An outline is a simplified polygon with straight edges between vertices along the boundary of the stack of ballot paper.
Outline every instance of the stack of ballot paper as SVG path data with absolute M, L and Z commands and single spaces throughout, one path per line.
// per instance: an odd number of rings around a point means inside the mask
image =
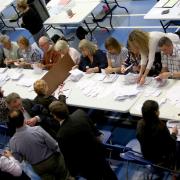
M 68 72 L 71 74 L 70 77 L 71 80 L 76 82 L 80 80 L 84 75 L 85 73 L 84 72 L 79 70 L 80 69 L 74 69 Z
M 118 74 L 108 74 L 110 75 L 106 75 L 103 81 L 105 83 L 112 83 L 113 82 L 119 77 Z
M 28 87 L 32 86 L 35 81 L 35 79 L 30 78 L 26 78 L 25 77 L 21 78 L 20 80 L 18 80 L 16 84 L 22 86 Z
M 124 80 L 125 84 L 132 84 L 136 83 L 138 78 L 138 74 L 130 73 L 128 73 L 128 74 L 124 76 L 124 77 L 125 82 Z
M 132 86 L 128 88 L 118 87 L 114 92 L 115 96 L 114 94 L 114 99 L 117 100 L 123 100 L 131 97 L 134 96 L 139 95 L 137 94 L 141 91 L 136 87 L 138 86 Z

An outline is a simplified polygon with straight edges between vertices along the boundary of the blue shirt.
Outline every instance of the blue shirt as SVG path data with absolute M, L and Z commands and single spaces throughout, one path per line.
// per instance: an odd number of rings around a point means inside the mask
M 88 66 L 89 69 L 90 68 L 99 67 L 99 71 L 100 73 L 102 68 L 103 69 L 107 67 L 108 65 L 107 60 L 106 53 L 101 50 L 97 50 L 95 54 L 93 56 L 93 60 L 92 64 L 90 60 L 87 56 L 85 57 L 81 56 L 80 62 L 79 65 L 79 69 L 85 72 Z
M 31 165 L 36 164 L 40 162 L 49 158 L 53 153 L 61 151 L 59 149 L 58 143 L 44 130 L 39 126 L 32 127 L 25 125 L 23 127 L 16 129 L 16 133 L 14 135 L 10 140 L 10 145 L 9 143 L 10 148 L 13 153 L 14 157 L 21 162 L 23 159 L 28 161 Z

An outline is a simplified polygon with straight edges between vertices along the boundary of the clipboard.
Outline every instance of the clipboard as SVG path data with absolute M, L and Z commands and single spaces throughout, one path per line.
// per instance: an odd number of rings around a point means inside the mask
M 58 62 L 53 65 L 53 67 L 41 78 L 47 82 L 49 89 L 47 94 L 50 95 L 57 89 L 60 84 L 62 84 L 69 75 L 69 72 L 75 64 L 69 54 L 67 54 L 62 58 L 58 60 Z

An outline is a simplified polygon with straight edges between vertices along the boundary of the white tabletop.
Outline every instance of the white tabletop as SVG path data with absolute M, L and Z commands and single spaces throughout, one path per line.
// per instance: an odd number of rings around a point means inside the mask
M 84 1 L 80 0 L 75 0 L 71 2 L 67 5 L 68 6 L 63 7 L 59 5 L 56 6 L 54 11 L 53 9 L 52 11 L 52 7 L 54 7 L 54 5 L 51 1 L 51 3 L 47 5 L 47 8 L 50 14 L 50 17 L 43 23 L 47 25 L 64 24 L 78 24 L 82 22 L 100 3 L 100 0 L 94 0 L 88 1 L 88 3 Z M 69 9 L 71 9 L 74 14 L 74 16 L 70 18 L 70 16 L 69 18 L 66 11 Z M 55 4 L 55 1 L 54 2 Z
M 86 80 L 90 80 L 89 79 L 96 82 L 96 84 L 98 84 L 104 88 L 102 97 L 101 95 L 96 97 L 87 97 L 87 96 L 83 94 L 82 90 L 78 87 L 78 82 L 71 82 L 73 81 L 67 79 L 65 82 L 65 85 L 63 89 L 65 89 L 65 91 L 69 89 L 71 91 L 70 92 L 67 99 L 67 104 L 70 105 L 78 107 L 90 108 L 104 110 L 121 112 L 125 113 L 129 111 L 130 107 L 136 102 L 140 95 L 140 94 L 134 97 L 124 100 L 118 101 L 114 100 L 114 96 L 113 91 L 114 90 L 120 86 L 125 86 L 123 80 L 124 82 L 124 76 L 120 75 L 116 81 L 112 83 L 104 83 L 101 81 L 97 80 L 97 78 L 99 74 L 95 74 L 93 77 L 89 78 L 88 79 L 85 75 L 80 81 Z M 131 86 L 127 84 L 125 88 L 131 88 Z
M 152 9 L 144 16 L 144 19 L 150 19 L 165 20 L 180 20 L 180 1 L 177 3 L 171 8 L 166 8 L 162 7 L 162 6 L 166 0 L 162 0 L 155 4 Z M 161 15 L 162 11 L 166 10 L 169 9 L 169 13 L 167 14 L 162 14 Z
M 35 92 L 34 92 L 32 87 L 27 87 L 19 85 L 17 85 L 18 80 L 13 80 L 9 79 L 2 87 L 2 88 L 4 91 L 4 95 L 6 96 L 10 93 L 15 92 L 19 94 L 22 98 L 25 98 L 34 99 L 35 95 L 36 96 Z M 30 80 L 31 81 L 35 82 L 37 80 L 42 78 L 47 72 L 48 71 L 44 71 L 40 74 L 36 74 L 35 75 L 34 70 L 28 69 L 23 69 L 22 72 L 23 76 L 20 78 L 26 78 Z M 15 68 L 11 68 L 13 69 L 9 69 L 6 71 L 10 77 L 15 73 L 17 72 L 17 69 Z M 1 67 L 0 69 L 2 69 Z M 1 77 L 1 73 L 0 75 Z
M 0 0 L 0 12 L 2 12 L 4 10 L 15 1 L 13 0 Z
M 138 116 L 142 116 L 141 109 L 141 108 L 143 104 L 146 100 L 153 100 L 157 101 L 160 105 L 159 107 L 160 113 L 160 118 L 167 120 L 171 119 L 174 120 L 180 120 L 180 118 L 178 115 L 180 112 L 180 105 L 175 105 L 174 103 L 167 99 L 167 93 L 173 88 L 175 88 L 180 87 L 180 81 L 178 80 L 168 80 L 168 84 L 165 86 L 158 89 L 162 90 L 161 94 L 158 97 L 154 96 L 147 96 L 145 92 L 142 95 L 130 109 L 130 114 Z M 178 91 L 177 93 L 179 93 Z M 164 103 L 161 103 L 162 102 Z

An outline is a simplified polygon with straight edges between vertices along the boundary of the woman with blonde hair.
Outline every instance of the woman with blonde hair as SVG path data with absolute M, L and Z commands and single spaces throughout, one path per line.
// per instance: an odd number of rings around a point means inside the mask
M 110 37 L 106 39 L 105 44 L 105 48 L 106 48 L 108 52 L 107 51 L 108 66 L 105 70 L 107 74 L 114 73 L 123 73 L 125 72 L 125 68 L 124 63 L 125 61 L 128 57 L 128 50 L 127 48 L 122 46 L 115 38 L 111 37 Z
M 82 54 L 81 59 L 79 65 L 79 69 L 87 73 L 96 73 L 101 72 L 101 69 L 105 69 L 106 68 L 108 64 L 107 65 L 107 61 L 106 52 L 105 54 L 102 50 L 98 49 L 97 45 L 92 42 L 85 39 L 82 39 L 79 44 L 79 48 Z
M 140 71 L 139 75 L 138 82 L 140 85 L 144 84 L 146 78 L 153 65 L 156 51 L 158 51 L 158 43 L 160 39 L 161 38 L 165 36 L 165 37 L 169 37 L 173 42 L 179 42 L 179 38 L 178 35 L 171 33 L 155 32 L 157 31 L 149 32 L 145 32 L 141 30 L 133 30 L 129 35 L 128 42 L 129 46 L 134 49 L 136 49 L 140 52 L 141 58 L 141 63 Z
M 56 51 L 60 54 L 61 58 L 65 56 L 67 54 L 69 54 L 75 64 L 78 65 L 80 60 L 80 54 L 75 48 L 69 47 L 69 43 L 68 45 L 67 41 L 63 40 L 58 40 L 55 45 L 54 47 L 55 51 Z
M 42 80 L 37 80 L 34 84 L 34 91 L 35 91 L 37 95 L 34 100 L 34 101 L 36 104 L 40 104 L 43 105 L 48 111 L 48 107 L 50 103 L 51 104 L 53 101 L 57 100 L 54 96 L 46 94 L 48 93 L 48 84 L 45 82 L 47 81 L 45 81 L 41 79 Z

